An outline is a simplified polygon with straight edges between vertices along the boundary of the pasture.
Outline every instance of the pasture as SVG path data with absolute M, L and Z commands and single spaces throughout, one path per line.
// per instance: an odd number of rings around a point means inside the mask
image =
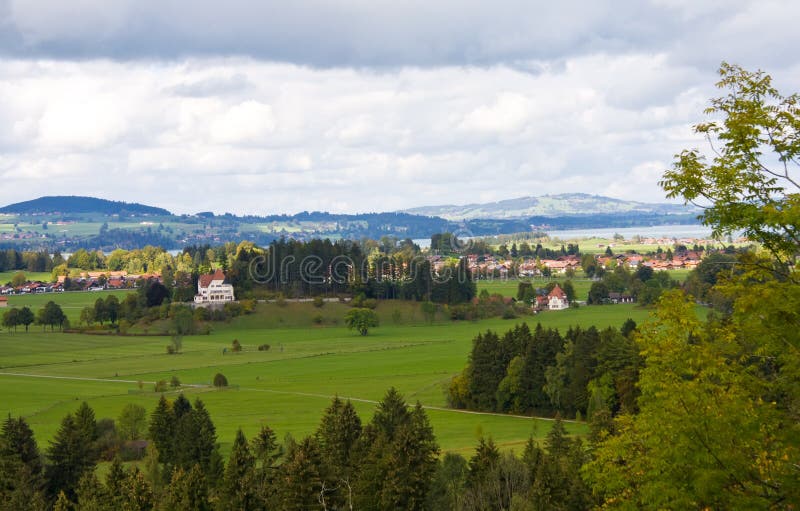
M 511 320 L 494 319 L 477 322 L 453 322 L 439 318 L 428 324 L 415 302 L 382 302 L 377 308 L 382 323 L 364 338 L 340 325 L 347 305 L 332 302 L 319 309 L 309 303 L 259 304 L 255 313 L 226 323 L 214 323 L 210 335 L 184 337 L 182 354 L 168 355 L 165 348 L 171 339 L 164 336 L 112 336 L 32 332 L 0 333 L 0 413 L 26 416 L 41 446 L 46 446 L 65 414 L 72 411 L 85 399 L 94 408 L 98 417 L 117 417 L 125 403 L 135 402 L 152 411 L 160 395 L 153 392 L 153 382 L 177 376 L 185 386 L 182 390 L 191 399 L 200 397 L 211 412 L 225 454 L 239 426 L 251 437 L 262 424 L 269 424 L 281 437 L 288 433 L 298 438 L 313 431 L 333 395 L 351 398 L 364 421 L 369 421 L 376 403 L 390 386 L 395 386 L 411 404 L 419 400 L 426 407 L 441 449 L 469 454 L 481 435 L 490 436 L 503 447 L 520 451 L 528 436 L 543 437 L 549 430 L 549 420 L 466 412 L 446 409 L 445 389 L 452 377 L 464 368 L 474 335 L 486 329 L 505 331 L 520 321 L 563 329 L 571 325 L 619 326 L 629 317 L 641 323 L 649 311 L 629 305 L 584 307 Z M 208 386 L 216 372 L 224 373 L 232 387 L 219 391 Z M 569 432 L 582 435 L 587 430 L 584 424 L 568 423 Z M 240 353 L 230 353 L 232 339 L 238 339 L 245 349 Z M 79 308 L 78 299 L 67 294 L 62 296 Z M 260 344 L 270 344 L 269 351 L 258 351 Z M 98 293 L 79 293 L 94 299 Z
M 129 293 L 134 291 L 128 290 L 114 290 L 112 291 L 82 291 L 51 293 L 38 293 L 18 295 L 8 295 L 8 307 L 22 307 L 27 306 L 35 312 L 43 307 L 47 302 L 52 301 L 60 305 L 64 313 L 72 324 L 76 325 L 79 320 L 81 310 L 88 306 L 93 306 L 98 297 L 104 299 L 109 295 L 115 295 L 121 300 Z

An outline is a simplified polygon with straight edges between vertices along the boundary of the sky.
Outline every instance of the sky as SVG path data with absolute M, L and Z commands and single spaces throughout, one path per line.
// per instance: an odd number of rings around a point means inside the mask
M 666 202 L 657 182 L 679 150 L 708 147 L 691 129 L 704 115 L 722 60 L 769 73 L 785 95 L 800 90 L 800 2 L 793 0 L 608 0 L 544 2 L 525 0 L 293 0 L 289 1 L 131 0 L 0 0 L 0 206 L 45 195 L 86 195 L 159 206 L 180 214 L 208 211 L 258 215 L 307 211 L 355 212 L 394 211 L 417 206 L 495 201 L 523 196 L 579 192 L 647 202 Z

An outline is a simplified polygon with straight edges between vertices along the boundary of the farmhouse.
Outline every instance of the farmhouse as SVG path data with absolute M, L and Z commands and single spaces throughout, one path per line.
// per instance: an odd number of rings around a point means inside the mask
M 194 298 L 195 304 L 216 304 L 234 301 L 234 290 L 232 285 L 226 282 L 226 277 L 223 271 L 218 269 L 212 274 L 205 274 L 200 276 L 198 280 L 198 292 Z
M 547 295 L 548 303 L 548 310 L 560 310 L 567 309 L 569 306 L 568 298 L 564 292 L 557 283 L 552 291 Z
M 8 306 L 8 298 L 5 296 L 0 296 L 0 308 L 3 308 Z

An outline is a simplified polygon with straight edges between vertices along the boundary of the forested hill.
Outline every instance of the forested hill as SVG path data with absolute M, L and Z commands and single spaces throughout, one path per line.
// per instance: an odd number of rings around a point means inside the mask
M 149 215 L 154 216 L 171 216 L 170 212 L 166 209 L 135 203 L 130 203 L 83 196 L 48 196 L 13 204 L 0 208 L 0 213 L 17 214 L 43 214 L 54 213 L 69 214 L 98 213 L 106 215 L 112 215 L 117 214 L 127 216 Z
M 578 193 L 567 193 L 555 195 L 532 196 L 509 199 L 491 203 L 476 203 L 464 205 L 446 205 L 411 208 L 404 212 L 418 215 L 437 216 L 452 221 L 483 219 L 495 219 L 516 220 L 534 217 L 567 217 L 597 215 L 684 215 L 697 213 L 693 207 L 674 204 L 653 204 L 615 199 L 608 197 Z

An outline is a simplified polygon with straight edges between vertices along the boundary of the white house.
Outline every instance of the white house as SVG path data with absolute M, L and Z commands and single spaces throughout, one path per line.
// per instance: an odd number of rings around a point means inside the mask
M 195 296 L 194 301 L 197 304 L 212 304 L 230 302 L 234 301 L 234 290 L 231 284 L 226 282 L 225 274 L 219 268 L 212 274 L 205 274 L 200 276 L 198 280 L 198 292 Z
M 548 310 L 561 310 L 569 308 L 569 304 L 567 296 L 557 283 L 552 291 L 547 295 L 548 301 Z

